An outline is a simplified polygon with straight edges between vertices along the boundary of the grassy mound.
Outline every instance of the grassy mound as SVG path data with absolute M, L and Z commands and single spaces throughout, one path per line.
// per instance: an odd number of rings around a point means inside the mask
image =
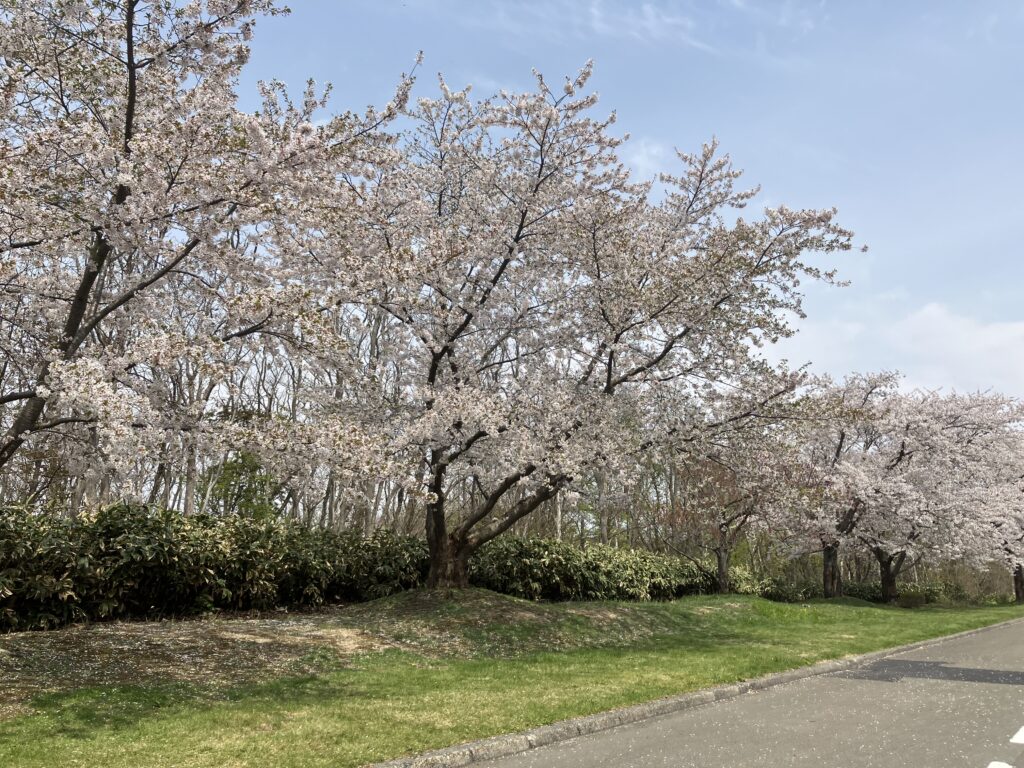
M 703 596 L 662 603 L 535 603 L 476 589 L 454 593 L 410 591 L 364 604 L 310 613 L 119 624 L 0 636 L 0 765 L 39 768 L 53 765 L 122 768 L 245 766 L 249 768 L 352 767 L 375 761 L 811 663 L 936 636 L 1024 615 L 1015 607 L 899 609 L 843 600 L 793 605 L 740 596 Z

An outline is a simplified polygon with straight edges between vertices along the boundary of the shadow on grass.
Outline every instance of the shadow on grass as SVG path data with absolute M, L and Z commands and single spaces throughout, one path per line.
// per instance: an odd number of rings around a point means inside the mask
M 115 732 L 133 728 L 147 719 L 186 712 L 193 716 L 216 707 L 244 701 L 254 712 L 268 712 L 313 704 L 338 695 L 355 698 L 365 694 L 357 689 L 348 690 L 342 681 L 332 676 L 288 678 L 258 685 L 246 686 L 216 692 L 193 685 L 177 683 L 151 686 L 116 686 L 80 689 L 69 693 L 54 693 L 38 696 L 31 702 L 36 714 L 0 723 L 0 752 L 4 746 L 15 745 L 24 737 L 22 729 L 37 730 L 28 720 L 46 718 L 48 734 L 73 739 L 90 739 L 103 732 Z
M 354 667 L 337 667 L 319 674 L 279 678 L 261 683 L 224 688 L 190 682 L 96 686 L 39 695 L 30 700 L 33 713 L 0 722 L 0 753 L 38 734 L 42 724 L 49 735 L 81 741 L 131 729 L 153 718 L 194 718 L 226 707 L 242 716 L 266 716 L 320 706 L 335 700 L 345 707 L 360 699 L 365 705 L 385 706 L 402 698 L 438 695 L 457 697 L 467 691 L 514 695 L 518 686 L 546 683 L 568 686 L 579 685 L 581 676 L 590 668 L 611 669 L 641 657 L 674 654 L 711 655 L 724 646 L 742 647 L 743 637 L 733 631 L 686 635 L 666 634 L 646 638 L 639 644 L 561 651 L 535 652 L 509 659 L 433 658 L 398 650 L 383 651 Z
M 436 741 L 466 738 L 459 713 L 438 717 L 438 703 L 471 701 L 492 718 L 494 733 L 512 724 L 547 722 L 580 713 L 581 703 L 592 711 L 805 664 L 824 657 L 877 649 L 877 637 L 904 623 L 905 610 L 878 605 L 865 622 L 861 604 L 848 607 L 837 601 L 818 606 L 791 606 L 726 595 L 674 604 L 635 606 L 604 604 L 557 607 L 515 601 L 498 619 L 478 607 L 457 627 L 436 619 L 439 639 L 472 638 L 465 656 L 439 656 L 395 648 L 364 656 L 352 665 L 299 672 L 260 683 L 216 685 L 198 675 L 186 682 L 163 681 L 86 687 L 38 696 L 31 701 L 36 713 L 0 722 L 0 754 L 17 754 L 19 745 L 63 739 L 78 742 L 78 750 L 89 751 L 88 739 L 120 738 L 125 744 L 138 737 L 131 729 L 166 720 L 173 739 L 230 727 L 235 733 L 303 710 L 317 710 L 345 736 L 370 733 L 394 739 L 397 751 L 419 745 L 424 730 L 436 729 Z M 920 636 L 930 636 L 944 612 L 917 609 Z M 616 633 L 643 619 L 643 632 L 628 637 Z M 410 746 L 397 733 L 413 733 L 420 740 Z M 549 638 L 559 638 L 570 646 L 547 645 Z M 486 656 L 496 646 L 509 653 Z

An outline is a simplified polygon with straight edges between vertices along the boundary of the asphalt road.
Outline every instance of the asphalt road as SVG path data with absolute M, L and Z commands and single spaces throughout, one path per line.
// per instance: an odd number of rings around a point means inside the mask
M 1024 768 L 1024 623 L 1018 623 L 887 658 L 857 669 L 813 677 L 639 723 L 627 725 L 503 759 L 477 764 L 483 768 L 720 768 L 904 768 Z

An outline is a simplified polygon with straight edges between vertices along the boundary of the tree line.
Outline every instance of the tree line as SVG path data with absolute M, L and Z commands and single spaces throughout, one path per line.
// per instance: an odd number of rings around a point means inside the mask
M 921 560 L 1007 564 L 1024 599 L 1021 404 L 999 394 L 908 391 L 895 373 L 855 374 L 837 382 L 769 363 L 761 350 L 794 332 L 806 282 L 837 284 L 836 261 L 854 242 L 831 208 L 744 210 L 759 190 L 739 187 L 740 173 L 713 140 L 649 182 L 633 179 L 622 161 L 614 115 L 598 115 L 590 64 L 558 84 L 537 73 L 533 90 L 480 97 L 440 80 L 435 95 L 413 98 L 414 76 L 403 76 L 384 107 L 338 113 L 312 81 L 297 95 L 277 81 L 261 83 L 259 109 L 240 109 L 236 91 L 257 17 L 282 12 L 271 0 L 46 0 L 30 4 L 0 0 L 0 501 L 62 516 L 124 500 L 192 513 L 282 515 L 330 529 L 421 533 L 429 546 L 431 585 L 464 586 L 472 553 L 509 530 L 609 542 L 624 525 L 629 544 L 715 562 L 719 587 L 727 590 L 732 553 L 754 540 L 780 554 L 821 553 L 824 593 L 841 594 L 843 553 L 869 554 L 889 598 L 901 573 Z

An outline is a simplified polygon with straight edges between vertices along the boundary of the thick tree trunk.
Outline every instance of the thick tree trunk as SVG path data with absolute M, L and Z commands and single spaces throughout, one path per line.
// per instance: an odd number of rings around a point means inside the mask
M 715 550 L 717 564 L 716 587 L 719 594 L 725 594 L 729 593 L 731 588 L 729 576 L 730 550 L 723 547 Z
M 429 489 L 433 496 L 432 500 L 426 505 L 425 531 L 429 555 L 429 567 L 426 586 L 433 588 L 451 586 L 450 582 L 458 578 L 458 569 L 453 560 L 452 544 L 448 532 L 445 507 L 446 499 L 444 483 L 447 466 L 437 453 L 432 452 L 429 461 Z
M 437 461 L 432 456 L 431 479 L 431 490 L 434 495 L 433 500 L 427 504 L 425 529 L 429 555 L 429 569 L 427 579 L 427 588 L 455 588 L 459 589 L 468 587 L 468 561 L 472 551 L 465 539 L 458 539 L 448 532 L 445 510 L 446 497 L 443 483 L 447 465 Z
M 464 543 L 456 542 L 450 536 L 445 535 L 442 540 L 428 540 L 430 559 L 427 581 L 427 587 L 432 588 L 462 589 L 469 587 L 468 574 L 468 565 L 471 551 Z
M 1024 604 L 1024 565 L 1017 565 L 1013 574 L 1015 601 L 1019 604 Z
M 901 571 L 906 558 L 906 553 L 889 554 L 877 548 L 874 553 L 879 564 L 882 595 L 883 602 L 894 602 L 898 599 L 897 578 Z
M 823 549 L 823 594 L 825 598 L 833 598 L 842 596 L 842 582 L 839 555 L 839 544 L 836 542 L 826 545 Z
M 884 602 L 895 602 L 898 596 L 896 577 L 892 570 L 891 566 L 888 562 L 880 561 L 881 593 Z
M 525 478 L 530 476 L 538 467 L 531 465 L 506 477 L 453 531 L 449 533 L 445 510 L 446 498 L 444 480 L 451 454 L 442 455 L 432 452 L 429 458 L 431 499 L 426 508 L 426 535 L 430 559 L 427 586 L 434 588 L 463 588 L 468 586 L 469 559 L 473 552 L 483 544 L 506 531 L 554 497 L 571 478 L 563 475 L 549 477 L 547 484 L 526 496 L 515 494 L 511 507 L 501 513 L 500 519 L 489 524 L 484 531 L 471 536 L 471 529 L 494 513 L 496 505 Z

